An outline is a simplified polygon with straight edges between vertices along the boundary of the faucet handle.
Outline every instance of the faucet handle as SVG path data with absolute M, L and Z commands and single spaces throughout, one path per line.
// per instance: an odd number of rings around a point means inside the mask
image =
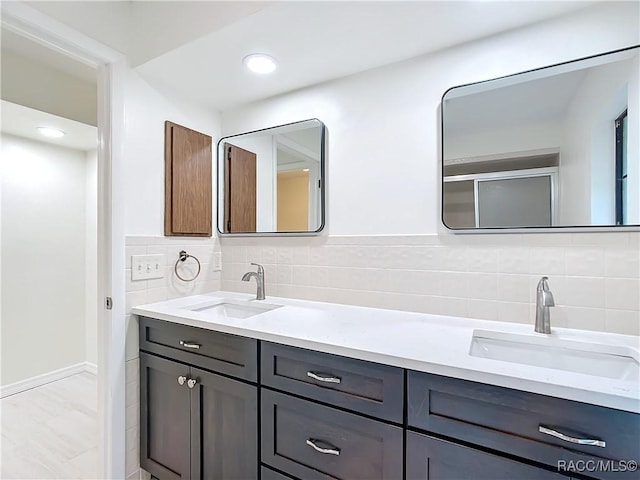
M 547 290 L 545 290 L 544 292 L 543 290 L 542 300 L 542 304 L 547 307 L 551 307 L 555 306 L 554 298 L 552 292 Z
M 252 262 L 251 261 L 251 265 L 257 266 L 258 268 L 258 274 L 263 275 L 264 273 L 264 267 L 260 264 Z

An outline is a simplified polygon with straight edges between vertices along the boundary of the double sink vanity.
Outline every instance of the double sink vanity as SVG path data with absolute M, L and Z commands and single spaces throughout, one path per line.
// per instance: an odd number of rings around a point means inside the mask
M 639 478 L 634 463 L 640 460 L 640 401 L 638 341 L 636 337 L 554 328 L 551 334 L 536 333 L 530 326 L 271 297 L 259 301 L 247 294 L 218 292 L 137 307 L 132 311 L 140 317 L 141 441 L 141 466 L 156 478 L 205 478 L 282 480 L 299 479 L 466 479 Z

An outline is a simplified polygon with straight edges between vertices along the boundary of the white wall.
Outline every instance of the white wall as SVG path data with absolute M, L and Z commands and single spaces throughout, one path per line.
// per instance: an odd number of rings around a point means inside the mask
M 97 89 L 96 84 L 72 76 L 43 64 L 13 54 L 9 52 L 3 52 L 1 62 L 1 99 L 90 125 L 96 126 L 97 112 Z
M 204 238 L 164 237 L 164 180 L 165 172 L 164 149 L 164 122 L 167 120 L 212 136 L 212 162 L 216 162 L 215 147 L 220 137 L 219 113 L 178 101 L 171 93 L 158 91 L 142 79 L 135 71 L 128 69 L 124 73 L 125 131 L 122 145 L 116 145 L 122 152 L 124 169 L 121 176 L 124 180 L 120 185 L 113 185 L 122 201 L 125 219 L 124 232 L 126 236 L 144 235 L 153 237 L 128 237 L 134 239 L 131 243 L 127 240 L 123 270 L 112 275 L 123 275 L 126 293 L 123 297 L 114 297 L 114 302 L 125 301 L 124 327 L 126 331 L 126 345 L 122 352 L 122 360 L 125 364 L 126 418 L 125 453 L 125 470 L 127 478 L 139 478 L 139 443 L 138 324 L 137 317 L 131 315 L 131 308 L 137 305 L 216 290 L 220 285 L 219 272 L 214 272 L 211 264 L 216 238 Z M 131 255 L 160 253 L 165 255 L 167 263 L 164 278 L 132 282 L 131 277 Z M 173 266 L 182 248 L 202 261 L 202 272 L 196 282 L 186 283 L 178 281 L 173 272 Z M 215 192 L 216 171 L 213 167 L 212 185 Z M 135 238 L 143 238 L 142 242 L 136 242 Z M 215 194 L 212 199 L 215 210 Z
M 627 61 L 608 64 L 590 69 L 577 91 L 566 115 L 562 129 L 563 133 L 561 152 L 560 203 L 563 207 L 560 211 L 560 222 L 578 224 L 615 224 L 615 136 L 614 121 L 628 105 L 630 112 L 630 118 L 637 122 L 638 104 L 633 104 L 629 95 L 637 99 L 638 85 L 633 83 L 633 77 L 637 76 L 638 62 L 637 57 Z M 629 146 L 638 144 L 638 131 L 629 129 Z M 637 191 L 640 178 L 629 175 L 628 183 L 633 191 Z M 629 148 L 632 156 L 629 160 L 629 164 L 638 161 L 638 153 Z M 640 217 L 630 217 L 633 223 L 640 223 Z
M 86 200 L 85 225 L 86 229 L 85 246 L 86 257 L 85 276 L 85 319 L 86 361 L 97 365 L 97 352 L 98 344 L 97 333 L 98 311 L 98 276 L 97 267 L 98 263 L 97 254 L 98 249 L 97 242 L 97 213 L 98 188 L 97 171 L 97 150 L 86 152 Z
M 299 91 L 223 113 L 223 134 L 252 130 L 313 117 L 321 119 L 327 126 L 329 133 L 328 175 L 329 179 L 329 233 L 334 234 L 419 234 L 439 232 L 439 105 L 443 92 L 453 86 L 502 76 L 632 45 L 638 43 L 638 3 L 598 5 L 575 14 L 441 52 Z
M 85 288 L 85 276 L 87 271 L 85 256 L 87 224 L 86 219 L 87 180 L 86 155 L 82 152 L 3 134 L 2 143 L 2 384 L 6 385 L 86 361 Z
M 531 124 L 515 125 L 508 128 L 488 128 L 484 125 L 482 131 L 464 135 L 447 135 L 445 151 L 445 160 L 506 153 L 510 153 L 553 148 L 559 148 L 561 128 L 557 121 Z
M 128 70 L 124 92 L 125 110 L 125 136 L 122 148 L 126 166 L 125 180 L 121 186 L 126 207 L 125 214 L 125 234 L 134 235 L 164 235 L 164 176 L 165 172 L 164 149 L 164 122 L 168 120 L 213 137 L 213 151 L 220 135 L 219 118 L 217 112 L 178 101 L 172 94 L 155 90 L 133 70 Z M 215 193 L 216 173 L 214 167 L 212 178 Z M 215 151 L 212 155 L 212 161 L 215 162 Z M 212 200 L 215 209 L 215 194 Z

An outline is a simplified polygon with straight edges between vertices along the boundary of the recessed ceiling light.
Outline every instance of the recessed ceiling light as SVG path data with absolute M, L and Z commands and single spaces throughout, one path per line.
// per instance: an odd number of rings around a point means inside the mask
M 44 136 L 51 138 L 60 138 L 64 136 L 65 134 L 66 133 L 61 130 L 57 129 L 48 127 L 38 127 L 38 132 Z
M 244 65 L 250 70 L 255 73 L 262 74 L 268 74 L 273 72 L 276 68 L 276 62 L 274 58 L 268 55 L 260 53 L 255 53 L 247 56 L 243 59 Z

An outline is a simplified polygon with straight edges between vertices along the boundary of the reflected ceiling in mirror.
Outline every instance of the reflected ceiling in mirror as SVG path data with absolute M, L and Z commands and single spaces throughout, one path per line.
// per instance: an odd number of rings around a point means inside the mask
M 640 222 L 640 140 L 639 47 L 626 49 L 487 81 L 450 88 L 442 99 L 442 219 L 447 228 L 461 230 L 488 229 L 637 226 Z
M 317 119 L 303 121 L 222 138 L 218 144 L 218 231 L 222 234 L 256 235 L 265 234 L 286 234 L 297 235 L 318 233 L 323 229 L 325 214 L 325 125 Z

